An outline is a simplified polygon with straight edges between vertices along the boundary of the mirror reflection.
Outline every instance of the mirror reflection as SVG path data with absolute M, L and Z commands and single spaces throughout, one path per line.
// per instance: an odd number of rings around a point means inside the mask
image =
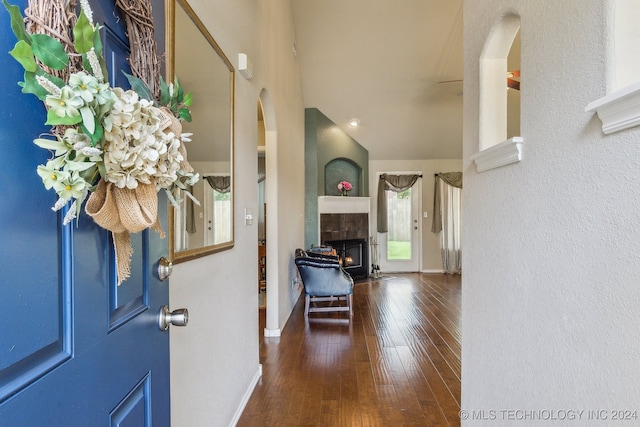
M 170 255 L 174 263 L 194 258 L 228 248 L 233 246 L 233 90 L 234 79 L 233 67 L 185 0 L 177 0 L 174 9 L 173 74 L 179 78 L 185 91 L 193 92 L 193 103 L 191 107 L 192 122 L 183 122 L 183 132 L 193 132 L 192 140 L 187 146 L 189 163 L 201 177 L 191 190 L 199 204 L 186 197 L 182 198 L 179 209 L 169 208 L 170 234 Z

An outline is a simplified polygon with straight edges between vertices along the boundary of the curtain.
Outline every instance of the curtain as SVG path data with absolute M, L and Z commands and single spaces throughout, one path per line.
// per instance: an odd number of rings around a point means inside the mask
M 384 233 L 388 232 L 387 205 L 385 194 L 386 191 L 400 192 L 408 189 L 414 185 L 418 178 L 422 178 L 422 175 L 408 174 L 410 175 L 397 175 L 381 174 L 379 180 L 377 200 L 377 232 Z
M 441 181 L 451 186 L 462 189 L 462 172 L 449 172 L 447 173 L 441 173 L 435 174 L 434 189 L 433 215 L 432 218 L 432 232 L 437 233 L 442 230 L 442 225 L 441 196 L 441 191 L 439 183 Z
M 230 191 L 231 187 L 231 180 L 229 175 L 225 176 L 205 176 L 204 178 L 209 184 L 212 188 L 220 193 L 226 193 Z
M 230 181 L 230 176 L 204 176 L 205 179 L 213 189 L 221 193 L 225 193 L 229 192 L 231 188 Z M 191 198 L 187 198 L 185 202 L 186 203 L 185 212 L 185 230 L 189 233 L 196 233 L 196 228 L 195 213 L 194 202 Z M 193 187 L 191 185 L 187 190 L 193 195 Z
M 446 173 L 436 174 L 435 182 L 434 201 L 434 211 L 433 216 L 432 231 L 436 233 L 440 232 L 441 253 L 443 265 L 443 268 L 446 273 L 457 274 L 461 274 L 461 247 L 460 242 L 461 220 L 461 203 L 462 181 L 462 173 L 458 172 Z

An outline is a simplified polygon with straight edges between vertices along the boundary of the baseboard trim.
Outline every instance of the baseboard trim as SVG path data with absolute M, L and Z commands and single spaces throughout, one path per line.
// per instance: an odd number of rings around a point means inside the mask
M 256 372 L 247 390 L 244 395 L 242 400 L 229 426 L 230 427 L 235 427 L 239 421 L 240 418 L 258 382 L 262 376 L 262 366 L 260 363 Z
M 264 331 L 264 336 L 267 337 L 280 337 L 281 335 L 281 330 L 279 329 L 269 329 L 265 328 Z
M 445 271 L 441 269 L 425 269 L 427 270 L 422 270 L 421 273 L 432 274 L 441 274 L 445 273 Z

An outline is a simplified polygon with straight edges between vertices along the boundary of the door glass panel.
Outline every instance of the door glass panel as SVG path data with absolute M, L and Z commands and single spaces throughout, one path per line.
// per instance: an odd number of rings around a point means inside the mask
M 412 247 L 411 243 L 412 233 L 412 225 L 411 218 L 412 214 L 411 195 L 411 188 L 398 193 L 391 191 L 386 191 L 387 199 L 388 230 L 387 251 L 387 260 L 412 260 Z
M 212 195 L 212 203 L 205 206 L 205 214 L 207 217 L 207 229 L 208 231 L 206 244 L 213 245 L 223 243 L 231 239 L 231 230 L 227 225 L 231 218 L 231 192 L 220 192 L 214 189 L 210 188 Z

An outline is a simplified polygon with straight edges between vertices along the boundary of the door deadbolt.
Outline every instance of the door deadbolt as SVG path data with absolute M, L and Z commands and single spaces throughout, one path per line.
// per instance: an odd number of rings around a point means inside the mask
M 161 257 L 158 264 L 158 276 L 160 280 L 160 281 L 164 281 L 168 279 L 172 272 L 173 266 L 171 261 L 164 257 Z
M 158 323 L 159 329 L 164 331 L 168 329 L 170 325 L 179 326 L 186 326 L 188 322 L 188 310 L 184 308 L 178 309 L 171 311 L 169 310 L 168 306 L 163 306 L 160 310 L 159 315 L 159 319 Z

